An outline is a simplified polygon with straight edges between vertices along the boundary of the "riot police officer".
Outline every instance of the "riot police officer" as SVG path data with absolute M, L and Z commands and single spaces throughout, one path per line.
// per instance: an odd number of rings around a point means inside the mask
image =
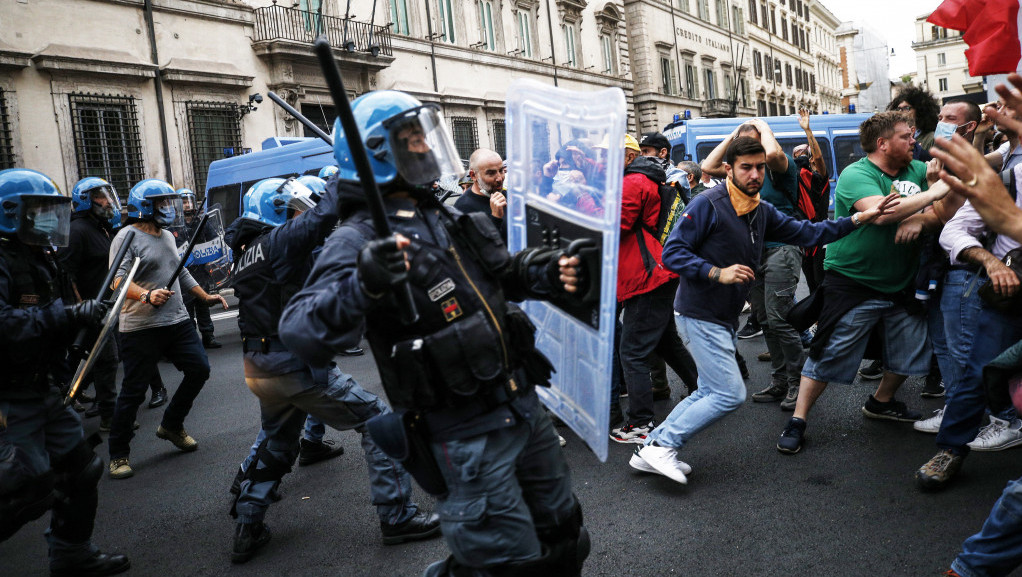
M 49 545 L 50 569 L 53 576 L 93 576 L 118 574 L 131 566 L 126 556 L 102 553 L 91 542 L 98 497 L 96 486 L 103 472 L 103 463 L 83 436 L 81 421 L 73 410 L 64 407 L 59 385 L 50 373 L 63 358 L 73 336 L 81 326 L 99 326 L 107 307 L 94 299 L 71 305 L 62 298 L 56 281 L 57 266 L 52 251 L 55 246 L 67 246 L 70 216 L 70 199 L 61 195 L 53 181 L 39 172 L 25 169 L 0 170 L 0 322 L 0 362 L 5 369 L 0 373 L 0 464 L 0 477 L 6 493 L 0 492 L 0 541 L 6 539 L 24 524 L 52 509 L 51 525 L 46 534 Z
M 365 430 L 365 421 L 390 411 L 379 398 L 368 392 L 329 360 L 309 367 L 288 350 L 277 337 L 277 326 L 284 304 L 301 285 L 311 269 L 311 254 L 337 223 L 336 193 L 328 192 L 313 209 L 309 191 L 295 180 L 274 178 L 259 181 L 244 195 L 244 213 L 233 240 L 235 254 L 234 287 L 239 303 L 239 325 L 243 343 L 246 383 L 260 401 L 262 427 L 266 437 L 240 484 L 240 492 L 233 511 L 238 519 L 231 561 L 245 562 L 271 538 L 263 519 L 280 479 L 290 471 L 299 451 L 299 436 L 307 413 L 339 430 L 355 429 L 361 433 L 370 479 L 370 491 L 379 516 L 384 545 L 436 536 L 439 532 L 438 516 L 420 511 L 411 500 L 411 478 L 376 446 Z M 288 210 L 302 212 L 300 216 L 287 221 Z
M 395 237 L 376 238 L 363 191 L 350 182 L 357 179 L 346 136 L 340 127 L 335 128 L 342 224 L 328 239 L 304 288 L 287 305 L 279 329 L 284 344 L 307 362 L 319 365 L 350 344 L 350 334 L 365 320 L 367 337 L 394 412 L 370 422 L 370 431 L 387 453 L 398 456 L 423 488 L 437 496 L 443 534 L 453 556 L 429 567 L 425 575 L 579 575 L 589 548 L 580 506 L 572 492 L 570 474 L 549 418 L 541 407 L 533 385 L 547 384 L 552 366 L 534 346 L 534 328 L 522 312 L 509 313 L 505 298 L 563 298 L 581 288 L 580 261 L 551 250 L 527 249 L 511 257 L 487 214 L 464 214 L 439 204 L 429 187 L 441 174 L 461 172 L 455 148 L 436 109 L 400 92 L 379 90 L 359 97 L 352 106 Z M 406 324 L 393 288 L 406 281 L 420 317 Z
M 203 347 L 207 349 L 218 349 L 222 346 L 216 338 L 214 332 L 214 325 L 211 317 L 209 304 L 199 299 L 186 299 L 186 309 L 190 318 L 195 322 L 200 333 Z M 185 243 L 190 238 L 201 220 L 195 193 L 189 188 L 181 188 L 176 191 L 181 197 L 184 220 L 183 234 Z M 200 266 L 189 267 L 189 270 L 196 282 L 203 286 L 208 286 L 209 276 Z
M 110 243 L 113 235 L 113 225 L 115 216 L 119 217 L 121 207 L 114 187 L 104 179 L 96 177 L 86 177 L 76 184 L 71 194 L 72 210 L 68 245 L 58 250 L 57 257 L 63 268 L 72 278 L 81 297 L 90 297 L 99 294 L 108 264 Z M 116 399 L 116 374 L 118 361 L 115 343 L 111 338 L 99 354 L 89 377 L 93 382 L 96 392 L 95 403 L 84 413 L 86 417 L 101 416 L 101 429 L 108 430 Z

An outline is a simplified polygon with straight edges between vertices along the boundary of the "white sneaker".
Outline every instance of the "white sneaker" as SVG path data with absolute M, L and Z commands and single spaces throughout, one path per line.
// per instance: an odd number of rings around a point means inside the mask
M 566 439 L 558 434 L 559 445 L 562 447 L 566 446 L 567 442 Z
M 1016 419 L 1011 422 L 997 418 L 991 415 L 989 425 L 981 429 L 975 440 L 967 444 L 972 450 L 981 451 L 998 451 L 1006 449 L 1022 444 L 1022 420 Z
M 633 468 L 642 472 L 662 475 L 662 473 L 647 462 L 640 454 L 643 447 L 636 447 L 633 452 L 629 462 L 629 465 Z M 677 461 L 682 472 L 686 475 L 690 474 L 692 469 L 687 463 L 680 461 Z
M 945 409 L 943 408 L 935 411 L 933 416 L 924 420 L 920 420 L 913 423 L 913 428 L 917 431 L 924 433 L 936 434 L 939 432 Z
M 677 459 L 677 451 L 671 448 L 661 447 L 653 445 L 646 445 L 640 449 L 636 456 L 640 458 L 657 472 L 681 484 L 687 484 L 686 471 L 690 473 L 692 469 L 685 463 Z

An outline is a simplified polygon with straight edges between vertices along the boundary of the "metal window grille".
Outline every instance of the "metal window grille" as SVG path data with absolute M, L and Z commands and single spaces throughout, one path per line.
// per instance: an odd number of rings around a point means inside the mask
M 231 103 L 201 102 L 187 102 L 186 107 L 194 180 L 194 188 L 201 195 L 205 190 L 207 175 L 210 163 L 219 159 L 229 157 L 242 152 L 241 128 L 237 104 Z
M 493 141 L 494 149 L 501 157 L 506 159 L 506 128 L 504 119 L 494 120 L 492 125 L 493 131 Z
M 80 94 L 69 94 L 76 158 L 79 177 L 96 176 L 106 179 L 119 191 L 122 202 L 126 201 L 131 186 L 144 178 L 144 166 L 137 112 L 137 102 L 135 98 L 104 95 Z
M 471 155 L 478 147 L 478 136 L 476 119 L 468 117 L 451 117 L 451 127 L 455 146 L 463 163 L 467 163 L 467 161 Z
M 6 93 L 0 88 L 0 169 L 14 168 L 16 165 L 13 148 L 13 138 Z

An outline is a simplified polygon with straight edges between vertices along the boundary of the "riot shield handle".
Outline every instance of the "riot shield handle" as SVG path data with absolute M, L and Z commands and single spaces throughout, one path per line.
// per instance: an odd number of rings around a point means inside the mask
M 600 292 L 601 288 L 600 275 L 601 268 L 599 247 L 595 239 L 587 238 L 580 238 L 571 242 L 566 251 L 567 256 L 576 256 L 582 261 L 583 269 L 582 276 L 583 290 L 579 296 L 584 303 L 591 304 L 600 302 Z
M 106 300 L 113 290 L 111 287 L 114 277 L 130 246 L 135 234 L 135 230 L 129 229 L 125 234 L 124 239 L 101 285 L 99 292 L 95 298 L 98 300 Z M 86 340 L 90 331 L 87 327 L 83 327 L 77 333 L 71 347 L 72 353 L 77 356 L 82 357 Z
M 324 34 L 315 40 L 314 48 L 337 111 L 344 133 L 350 136 L 346 140 L 364 192 L 377 236 L 383 238 L 391 236 L 392 232 L 387 220 L 381 194 L 378 188 L 356 123 L 349 103 L 340 72 L 336 64 L 330 43 Z M 410 286 L 407 281 L 393 287 L 400 308 L 402 323 L 409 324 L 416 322 L 419 317 L 412 296 Z

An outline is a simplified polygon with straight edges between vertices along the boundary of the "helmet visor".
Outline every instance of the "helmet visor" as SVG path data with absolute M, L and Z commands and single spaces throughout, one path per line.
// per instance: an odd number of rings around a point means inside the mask
M 177 194 L 171 195 L 150 196 L 153 206 L 152 213 L 154 222 L 162 228 L 171 228 L 184 226 L 184 216 L 183 205 L 181 197 Z
M 121 206 L 118 198 L 112 186 L 102 186 L 88 190 L 90 196 L 91 204 L 94 211 L 98 216 L 108 219 L 112 217 L 114 213 L 121 211 Z
M 277 190 L 289 197 L 287 207 L 289 210 L 289 218 L 295 212 L 299 213 L 304 212 L 314 207 L 318 199 L 314 192 L 308 187 L 296 179 L 287 179 Z
M 444 174 L 455 174 L 460 176 L 464 170 L 457 151 L 444 121 L 434 105 L 423 105 L 400 114 L 384 122 L 389 134 L 391 149 L 394 156 L 396 169 L 406 182 L 414 186 L 430 184 Z
M 53 246 L 64 247 L 68 245 L 69 239 L 71 208 L 71 199 L 66 197 L 53 195 L 37 195 L 27 194 L 20 197 L 22 211 L 17 236 L 25 244 L 37 246 Z

